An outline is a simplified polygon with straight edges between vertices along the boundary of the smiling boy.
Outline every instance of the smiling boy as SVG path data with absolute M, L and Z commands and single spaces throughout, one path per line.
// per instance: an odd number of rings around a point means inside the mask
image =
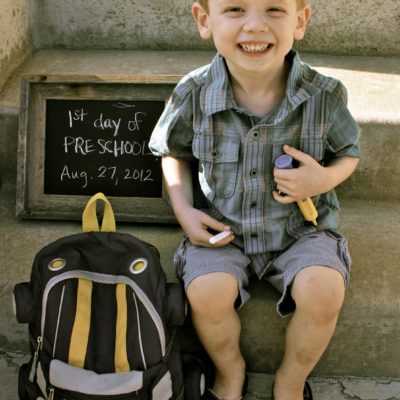
M 212 39 L 218 52 L 212 63 L 188 74 L 177 86 L 152 135 L 150 146 L 154 154 L 163 156 L 163 171 L 174 212 L 186 235 L 174 259 L 176 271 L 184 283 L 196 332 L 215 365 L 216 373 L 213 387 L 203 395 L 203 399 L 239 400 L 246 392 L 245 361 L 239 348 L 240 324 L 236 309 L 250 299 L 246 287 L 253 276 L 266 280 L 282 293 L 277 305 L 279 315 L 293 315 L 287 329 L 284 356 L 275 378 L 274 395 L 275 400 L 312 399 L 311 389 L 306 380 L 326 348 L 333 334 L 349 278 L 350 260 L 346 240 L 339 232 L 339 206 L 334 188 L 350 176 L 357 166 L 359 155 L 359 135 L 357 125 L 346 107 L 346 90 L 339 81 L 322 75 L 301 62 L 298 54 L 292 48 L 294 41 L 303 39 L 311 12 L 311 6 L 300 0 L 203 0 L 193 4 L 192 11 L 202 39 Z M 295 202 L 312 196 L 319 214 L 317 227 L 306 224 Z M 298 168 L 287 170 L 274 169 L 275 159 L 285 152 L 296 160 Z M 199 210 L 193 194 L 193 184 L 199 184 L 208 207 Z M 209 239 L 215 232 L 229 231 L 230 235 L 218 243 L 210 244 Z M 192 181 L 191 169 L 194 163 L 197 169 L 196 182 Z

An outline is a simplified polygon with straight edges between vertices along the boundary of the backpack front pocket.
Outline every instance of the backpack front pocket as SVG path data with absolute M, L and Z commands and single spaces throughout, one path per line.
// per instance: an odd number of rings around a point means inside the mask
M 43 340 L 43 350 L 40 358 L 49 366 L 51 359 L 57 359 L 77 367 L 95 371 L 97 373 L 124 372 L 132 370 L 145 370 L 150 366 L 160 362 L 166 353 L 166 340 L 164 326 L 160 316 L 150 300 L 140 287 L 127 277 L 75 271 L 58 275 L 49 281 L 43 295 L 41 329 Z M 152 352 L 144 352 L 144 348 L 151 348 Z
M 58 360 L 52 360 L 50 364 L 49 377 L 50 384 L 55 387 L 63 390 L 87 394 L 88 395 L 109 396 L 126 394 L 138 391 L 143 388 L 143 372 L 137 371 L 122 372 L 118 373 L 100 374 L 73 366 Z
M 171 374 L 166 370 L 166 366 L 162 364 L 153 367 L 146 371 L 134 371 L 104 374 L 98 374 L 94 372 L 72 366 L 59 360 L 52 360 L 50 364 L 49 375 L 49 382 L 50 382 L 48 399 L 53 400 L 61 399 L 76 400 L 92 400 L 98 398 L 104 400 L 110 399 L 165 400 L 169 400 L 173 398 Z

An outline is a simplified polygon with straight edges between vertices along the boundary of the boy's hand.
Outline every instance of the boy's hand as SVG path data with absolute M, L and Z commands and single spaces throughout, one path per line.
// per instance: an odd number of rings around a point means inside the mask
M 327 173 L 326 169 L 310 156 L 307 154 L 285 144 L 283 148 L 285 153 L 293 157 L 299 164 L 298 168 L 288 169 L 274 169 L 274 178 L 279 192 L 275 191 L 273 193 L 274 199 L 281 204 L 287 204 L 323 193 L 330 190 Z M 281 196 L 279 193 L 286 194 Z
M 213 235 L 210 230 L 217 233 L 225 231 L 230 231 L 230 227 L 216 220 L 200 210 L 193 208 L 191 208 L 183 213 L 180 213 L 179 220 L 180 224 L 192 243 L 197 246 L 208 247 L 222 247 L 231 242 L 234 238 L 233 233 L 226 238 L 214 244 L 210 244 L 209 240 Z

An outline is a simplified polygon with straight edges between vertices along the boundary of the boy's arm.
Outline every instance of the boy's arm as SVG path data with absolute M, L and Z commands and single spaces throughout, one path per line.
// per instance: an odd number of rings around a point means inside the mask
M 221 247 L 233 240 L 233 234 L 214 245 L 209 244 L 209 239 L 213 234 L 208 230 L 219 232 L 231 230 L 228 226 L 214 219 L 205 213 L 193 207 L 193 193 L 192 176 L 189 162 L 169 156 L 164 156 L 162 160 L 162 166 L 165 182 L 175 215 L 182 228 L 193 244 L 198 246 L 209 247 Z
M 285 153 L 290 155 L 299 162 L 299 168 L 286 170 L 282 169 L 274 169 L 274 176 L 278 191 L 286 194 L 286 196 L 282 196 L 275 192 L 273 194 L 275 200 L 282 204 L 287 204 L 323 193 L 328 192 L 347 179 L 354 171 L 360 159 L 346 156 L 335 159 L 327 166 L 322 166 L 310 156 L 294 148 L 285 145 L 284 148 Z

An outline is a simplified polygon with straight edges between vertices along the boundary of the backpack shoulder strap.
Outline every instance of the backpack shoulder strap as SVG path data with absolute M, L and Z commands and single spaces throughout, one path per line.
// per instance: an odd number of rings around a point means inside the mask
M 82 226 L 83 232 L 100 231 L 99 223 L 96 212 L 97 201 L 100 200 L 104 202 L 104 209 L 102 222 L 101 231 L 106 232 L 116 232 L 116 227 L 114 214 L 110 203 L 104 194 L 99 192 L 93 196 L 88 202 L 83 212 L 82 219 Z

